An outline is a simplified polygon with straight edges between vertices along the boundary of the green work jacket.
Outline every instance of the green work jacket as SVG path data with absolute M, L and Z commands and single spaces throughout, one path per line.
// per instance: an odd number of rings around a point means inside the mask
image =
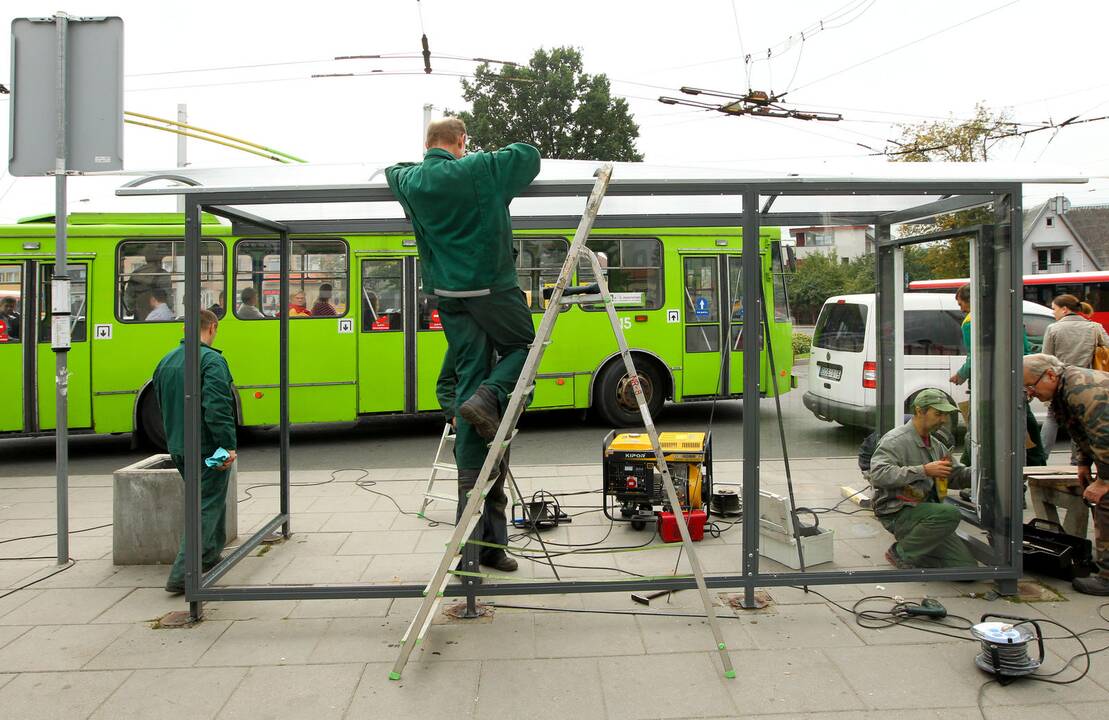
M 471 153 L 459 159 L 441 148 L 428 149 L 422 163 L 402 163 L 386 168 L 387 183 L 412 222 L 422 265 L 423 290 L 429 294 L 459 297 L 488 294 L 518 287 L 519 283 L 512 252 L 513 242 L 508 205 L 539 173 L 540 157 L 537 149 L 524 143 L 515 143 L 497 151 Z
M 904 507 L 937 500 L 934 479 L 924 474 L 923 465 L 941 459 L 950 454 L 949 449 L 932 434 L 930 441 L 930 447 L 926 447 L 910 419 L 907 423 L 888 432 L 881 439 L 871 459 L 869 480 L 874 491 L 873 506 L 875 514 L 879 516 L 894 514 Z M 949 478 L 949 487 L 956 488 L 970 487 L 970 469 L 952 458 L 952 472 Z
M 219 446 L 227 450 L 235 450 L 237 446 L 236 431 L 236 407 L 232 387 L 233 380 L 227 363 L 219 350 L 201 343 L 200 354 L 201 378 L 201 452 L 203 457 L 210 457 Z M 185 362 L 184 339 L 180 345 L 168 353 L 158 364 L 153 375 L 154 390 L 159 403 L 166 436 L 168 453 L 184 457 L 184 370 Z

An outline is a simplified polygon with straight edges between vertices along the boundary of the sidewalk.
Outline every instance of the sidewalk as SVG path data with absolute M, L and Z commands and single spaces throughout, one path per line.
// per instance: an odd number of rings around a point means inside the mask
M 979 690 L 989 676 L 974 668 L 978 643 L 901 628 L 874 630 L 858 627 L 849 613 L 797 588 L 770 588 L 771 604 L 761 611 L 732 610 L 724 593 L 714 593 L 738 678 L 724 679 L 707 625 L 697 618 L 653 616 L 649 613 L 702 613 L 697 592 L 684 591 L 643 608 L 624 593 L 508 596 L 497 602 L 561 610 L 497 608 L 491 621 L 440 621 L 397 683 L 387 680 L 402 633 L 418 607 L 415 600 L 278 601 L 206 604 L 204 622 L 187 629 L 152 629 L 154 619 L 188 605 L 163 591 L 167 566 L 112 566 L 110 526 L 70 537 L 75 566 L 0 599 L 0 716 L 15 718 L 348 718 L 381 717 L 575 718 L 773 717 L 840 718 L 979 718 Z M 355 485 L 360 473 L 295 472 L 293 491 L 293 536 L 288 542 L 258 549 L 225 577 L 225 584 L 294 584 L 426 582 L 451 530 L 397 511 L 391 500 Z M 1062 596 L 1055 602 L 1019 603 L 987 598 L 987 584 L 861 584 L 813 588 L 847 607 L 867 595 L 936 596 L 953 613 L 975 620 L 987 612 L 1057 620 L 1075 631 L 1109 626 L 1096 612 L 1105 599 L 1076 595 L 1065 582 L 1042 580 Z M 1085 718 L 1103 715 L 1109 704 L 1109 653 L 1093 656 L 1090 674 L 1070 686 L 1024 681 L 981 689 L 985 718 Z M 0 478 L 0 540 L 54 531 L 53 477 Z M 890 539 L 868 513 L 820 516 L 822 525 L 836 529 L 836 561 L 817 570 L 880 567 Z M 563 557 L 562 578 L 612 578 L 628 573 L 672 575 L 678 551 L 666 550 Z M 839 485 L 861 486 L 853 459 L 803 460 L 791 463 L 800 506 L 831 507 L 840 501 Z M 550 543 L 641 545 L 650 536 L 589 511 L 542 536 Z M 590 491 L 601 487 L 598 465 L 514 467 L 523 493 Z M 71 479 L 71 526 L 74 530 L 112 523 L 111 476 L 77 476 Z M 276 511 L 276 487 L 245 488 L 274 480 L 273 474 L 241 472 L 239 518 L 242 538 Z M 409 513 L 417 510 L 426 470 L 374 469 L 370 490 L 388 495 Z M 741 529 L 736 526 L 696 547 L 708 573 L 739 573 Z M 0 595 L 58 570 L 51 560 L 0 561 Z M 53 537 L 0 544 L 0 557 L 50 556 L 56 549 Z M 1056 670 L 1081 649 L 1074 641 L 1050 640 L 1045 672 Z M 780 462 L 763 462 L 763 489 L 785 493 Z M 580 513 L 598 507 L 598 493 L 564 497 L 565 512 Z M 547 564 L 521 560 L 520 579 L 553 577 Z M 717 462 L 716 482 L 739 482 L 739 462 Z M 1084 635 L 1090 650 L 1109 645 L 1109 631 Z M 428 515 L 452 521 L 454 507 L 438 503 Z M 574 610 L 642 611 L 637 615 L 566 612 Z M 764 558 L 763 569 L 784 569 Z

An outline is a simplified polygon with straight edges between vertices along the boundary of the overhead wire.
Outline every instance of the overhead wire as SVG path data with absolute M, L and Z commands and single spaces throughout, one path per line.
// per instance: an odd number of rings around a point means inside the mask
M 793 92 L 809 87 L 852 70 L 940 35 L 949 31 L 978 20 L 1000 11 L 1020 2 L 1022 0 L 1012 0 L 992 9 L 950 25 L 898 46 L 811 81 L 793 89 Z

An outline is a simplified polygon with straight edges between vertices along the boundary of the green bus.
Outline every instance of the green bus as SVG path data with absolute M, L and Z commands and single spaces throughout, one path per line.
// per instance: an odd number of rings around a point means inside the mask
M 290 312 L 290 420 L 295 423 L 350 421 L 369 415 L 439 412 L 434 389 L 446 345 L 434 298 L 420 292 L 420 265 L 411 233 L 366 231 L 341 235 L 296 236 L 292 239 L 291 298 L 279 297 L 277 241 L 272 237 L 237 236 L 230 225 L 205 215 L 202 226 L 202 299 L 221 319 L 216 345 L 225 353 L 235 380 L 241 426 L 269 426 L 279 423 L 277 316 Z M 184 255 L 183 215 L 75 213 L 69 217 L 69 274 L 72 279 L 72 344 L 68 365 L 69 429 L 75 433 L 132 433 L 158 447 L 164 440 L 150 381 L 156 362 L 183 337 Z M 651 410 L 658 414 L 666 400 L 677 402 L 742 396 L 742 352 L 723 353 L 722 337 L 736 349 L 743 331 L 740 279 L 741 231 L 733 227 L 698 227 L 693 215 L 684 226 L 670 219 L 667 227 L 597 227 L 587 245 L 607 258 L 608 281 L 613 292 L 640 293 L 641 304 L 618 309 Z M 47 435 L 55 428 L 55 372 L 50 340 L 50 283 L 54 262 L 54 217 L 41 215 L 0 228 L 0 377 L 6 378 L 0 403 L 0 437 Z M 609 426 L 639 425 L 638 410 L 603 307 L 570 306 L 563 310 L 539 371 L 532 409 L 592 408 Z M 765 356 L 759 391 L 786 393 L 793 387 L 791 325 L 776 228 L 760 238 L 762 273 L 777 377 L 772 377 Z M 520 285 L 538 324 L 545 307 L 541 289 L 555 282 L 575 229 L 520 229 L 515 234 Z M 576 282 L 590 283 L 592 274 L 583 261 Z

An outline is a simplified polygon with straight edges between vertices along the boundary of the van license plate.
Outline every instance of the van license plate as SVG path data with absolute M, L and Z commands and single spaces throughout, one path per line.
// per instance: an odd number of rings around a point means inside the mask
M 842 367 L 822 364 L 821 366 L 820 364 L 819 377 L 837 381 L 842 379 Z

